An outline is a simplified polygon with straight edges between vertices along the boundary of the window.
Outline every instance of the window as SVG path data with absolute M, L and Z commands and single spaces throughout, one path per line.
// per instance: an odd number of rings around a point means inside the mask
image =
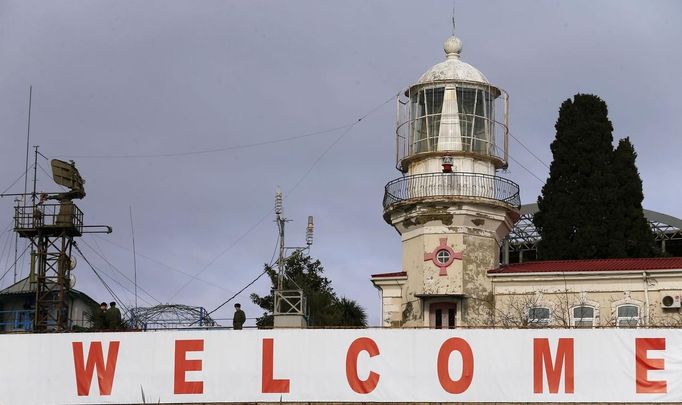
M 617 308 L 617 326 L 625 328 L 633 328 L 638 326 L 639 322 L 639 307 L 634 305 L 622 305 Z
M 594 326 L 595 312 L 595 308 L 590 306 L 581 305 L 573 308 L 573 325 L 577 328 L 590 328 Z
M 440 249 L 436 254 L 436 258 L 438 262 L 444 265 L 448 262 L 450 258 L 450 254 L 448 250 L 444 249 Z
M 435 151 L 437 143 L 444 98 L 444 87 L 422 89 L 411 95 L 411 112 L 413 119 L 411 133 L 412 153 Z
M 533 307 L 529 309 L 528 323 L 530 327 L 545 327 L 549 325 L 550 317 L 550 312 L 549 308 L 543 307 Z

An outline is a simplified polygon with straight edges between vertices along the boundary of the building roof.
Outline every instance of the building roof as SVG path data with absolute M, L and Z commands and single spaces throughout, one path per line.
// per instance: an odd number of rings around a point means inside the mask
M 460 60 L 460 53 L 462 49 L 462 44 L 460 39 L 452 35 L 445 41 L 444 48 L 446 55 L 446 60 L 432 67 L 420 77 L 416 84 L 421 84 L 436 81 L 449 80 L 478 82 L 488 84 L 487 78 L 476 68 Z
M 592 272 L 615 271 L 639 271 L 662 270 L 678 270 L 682 271 L 682 257 L 666 257 L 662 258 L 634 258 L 612 259 L 568 260 L 528 262 L 508 265 L 488 271 L 490 275 L 501 274 L 545 273 L 552 272 Z
M 34 284 L 29 283 L 29 277 L 22 279 L 0 291 L 0 295 L 9 294 L 19 294 L 31 292 L 31 293 L 35 293 Z
M 383 278 L 402 277 L 406 277 L 408 273 L 404 272 L 393 272 L 391 273 L 385 273 L 373 274 L 372 273 L 371 278 Z
M 30 283 L 29 278 L 27 277 L 22 279 L 2 290 L 0 290 L 0 296 L 5 295 L 35 294 L 35 283 Z M 69 295 L 74 298 L 78 298 L 79 297 L 88 303 L 88 304 L 97 305 L 96 301 L 86 294 L 78 290 L 71 288 L 69 291 Z

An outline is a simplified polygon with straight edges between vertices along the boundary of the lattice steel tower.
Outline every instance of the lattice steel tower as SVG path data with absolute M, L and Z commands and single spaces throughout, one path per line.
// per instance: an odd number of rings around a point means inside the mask
M 75 266 L 75 261 L 72 257 L 72 250 L 75 245 L 74 238 L 80 237 L 84 233 L 83 212 L 73 203 L 73 199 L 81 199 L 85 196 L 84 182 L 73 162 L 66 162 L 55 159 L 51 161 L 54 182 L 70 190 L 59 193 L 42 193 L 39 198 L 35 191 L 35 171 L 34 175 L 34 191 L 31 195 L 31 203 L 18 203 L 15 209 L 14 228 L 20 237 L 31 239 L 31 266 L 29 280 L 36 293 L 33 331 L 44 331 L 49 330 L 60 331 L 69 330 L 69 319 L 67 303 L 67 297 L 71 284 L 71 271 Z M 110 233 L 112 228 L 103 225 L 103 232 Z M 89 232 L 99 232 L 95 228 Z M 58 201 L 50 204 L 49 200 Z M 38 153 L 36 146 L 36 161 Z

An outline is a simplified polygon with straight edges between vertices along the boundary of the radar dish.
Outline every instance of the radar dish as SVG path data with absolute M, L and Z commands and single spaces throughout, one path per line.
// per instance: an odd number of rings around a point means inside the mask
M 53 179 L 57 184 L 67 187 L 71 190 L 71 198 L 81 198 L 85 197 L 84 186 L 85 181 L 80 175 L 73 162 L 74 161 L 68 162 L 56 159 L 51 160 Z

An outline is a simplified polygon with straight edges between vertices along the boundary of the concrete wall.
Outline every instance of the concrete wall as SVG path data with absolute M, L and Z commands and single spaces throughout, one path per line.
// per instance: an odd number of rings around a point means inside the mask
M 595 308 L 595 326 L 610 327 L 616 326 L 618 307 L 624 305 L 636 305 L 639 309 L 638 326 L 682 326 L 682 316 L 679 309 L 664 309 L 661 305 L 662 297 L 682 291 L 682 276 L 673 272 L 655 271 L 653 272 L 609 272 L 574 274 L 568 273 L 562 274 L 501 276 L 493 276 L 493 284 L 495 303 L 495 324 L 501 326 L 525 326 L 513 324 L 518 321 L 523 325 L 529 307 L 548 307 L 551 313 L 550 326 L 574 326 L 574 320 L 571 311 L 575 306 L 584 305 Z

